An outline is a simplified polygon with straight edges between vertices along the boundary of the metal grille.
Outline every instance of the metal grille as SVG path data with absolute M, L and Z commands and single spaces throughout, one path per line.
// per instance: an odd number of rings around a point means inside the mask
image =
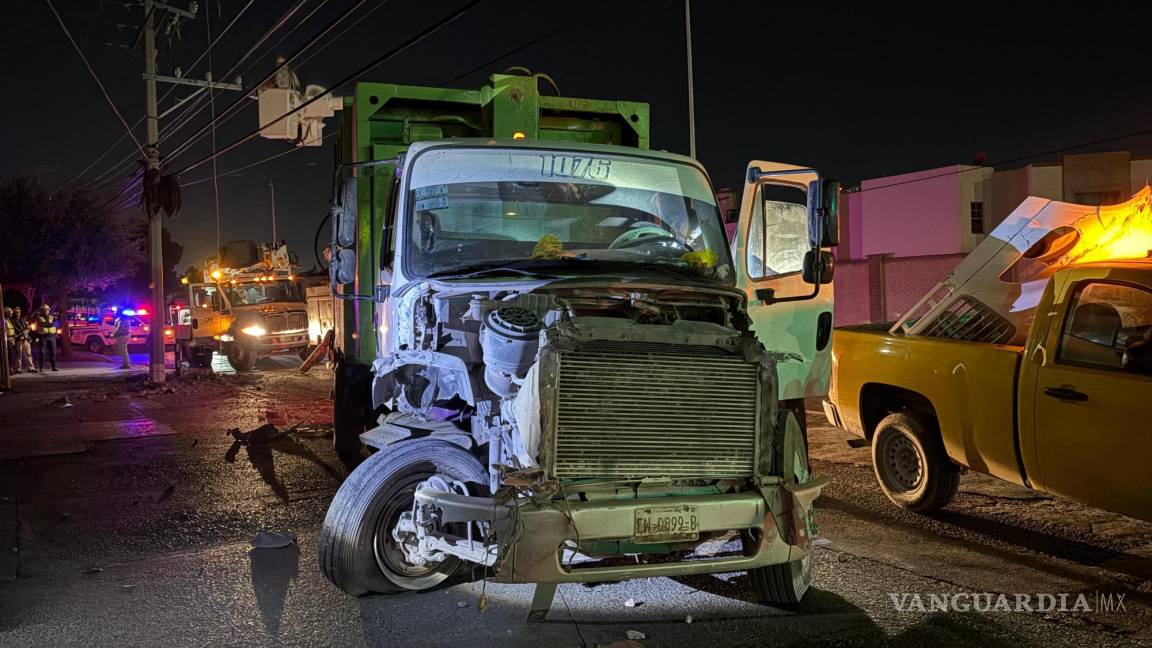
M 271 333 L 279 333 L 283 332 L 307 330 L 308 326 L 308 320 L 307 313 L 301 312 L 291 312 L 279 314 L 265 314 L 263 317 L 265 328 Z
M 653 344 L 627 350 L 590 347 L 560 354 L 553 471 L 558 478 L 597 477 L 701 477 L 746 476 L 754 473 L 759 403 L 758 367 L 735 356 L 717 356 L 712 348 L 706 353 L 690 353 L 686 347 L 668 346 L 674 353 L 655 352 Z
M 943 311 L 935 320 L 919 334 L 924 336 L 949 339 L 999 344 L 1006 343 L 1014 337 L 1015 331 L 1013 324 L 973 297 L 962 294 Z

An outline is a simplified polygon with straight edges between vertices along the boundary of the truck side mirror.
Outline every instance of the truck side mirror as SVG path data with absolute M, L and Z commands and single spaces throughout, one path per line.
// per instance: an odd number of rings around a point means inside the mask
M 813 247 L 832 247 L 838 245 L 838 218 L 840 183 L 836 180 L 818 180 L 810 183 L 808 190 L 808 218 L 809 240 Z
M 339 284 L 347 284 L 351 283 L 355 280 L 356 264 L 356 258 L 355 251 L 351 249 L 340 249 L 333 257 L 330 263 L 330 274 L 333 282 Z
M 834 277 L 834 259 L 831 252 L 813 249 L 806 252 L 803 260 L 802 279 L 809 284 L 831 284 Z

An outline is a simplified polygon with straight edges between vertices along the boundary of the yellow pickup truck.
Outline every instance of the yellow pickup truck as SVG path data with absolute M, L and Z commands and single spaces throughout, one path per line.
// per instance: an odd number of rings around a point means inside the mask
M 874 467 L 881 488 L 895 504 L 922 513 L 946 506 L 956 493 L 961 470 L 971 470 L 1024 486 L 1144 520 L 1152 520 L 1152 263 L 1151 259 L 1077 264 L 1059 269 L 1047 280 L 1022 344 L 999 344 L 947 339 L 958 336 L 890 333 L 887 324 L 840 328 L 833 335 L 833 375 L 825 412 L 832 423 L 870 442 Z M 956 312 L 944 327 L 983 331 L 1007 324 L 992 311 L 977 306 Z M 1018 343 L 1021 337 L 1007 334 L 1000 339 Z

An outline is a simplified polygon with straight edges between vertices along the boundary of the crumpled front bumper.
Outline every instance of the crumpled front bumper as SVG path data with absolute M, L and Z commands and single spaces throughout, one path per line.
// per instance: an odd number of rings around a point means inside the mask
M 811 546 L 804 520 L 828 479 L 821 477 L 800 485 L 766 485 L 757 490 L 731 494 L 579 502 L 522 500 L 518 503 L 496 504 L 492 498 L 467 496 L 441 491 L 421 491 L 417 496 L 420 502 L 440 508 L 443 522 L 492 521 L 500 538 L 516 538 L 502 558 L 494 581 L 514 583 L 583 582 L 738 571 L 799 560 L 807 556 Z M 614 566 L 573 568 L 561 562 L 565 542 L 628 541 L 634 536 L 635 510 L 654 506 L 669 507 L 685 505 L 697 506 L 701 536 L 711 531 L 758 530 L 759 544 L 745 555 L 686 561 Z

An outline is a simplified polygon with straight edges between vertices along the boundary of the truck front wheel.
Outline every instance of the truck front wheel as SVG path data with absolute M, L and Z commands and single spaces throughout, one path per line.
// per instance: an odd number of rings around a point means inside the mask
M 872 441 L 872 458 L 876 476 L 885 495 L 895 504 L 915 512 L 929 512 L 942 508 L 954 498 L 959 486 L 960 468 L 949 459 L 931 417 L 916 413 L 902 412 L 888 415 L 878 425 Z
M 401 514 L 412 510 L 416 485 L 436 474 L 465 483 L 486 484 L 488 479 L 485 469 L 475 457 L 452 443 L 434 439 L 421 439 L 404 442 L 371 455 L 352 472 L 340 487 L 329 507 L 318 541 L 318 562 L 325 577 L 342 590 L 353 595 L 427 590 L 440 584 L 454 572 L 461 562 L 458 558 L 450 556 L 440 561 L 417 565 L 410 563 L 393 534 Z
M 89 352 L 97 354 L 103 354 L 105 347 L 104 341 L 99 336 L 88 336 L 85 346 Z
M 798 603 L 810 587 L 812 580 L 812 556 L 810 547 L 808 555 L 799 560 L 756 568 L 749 571 L 749 577 L 759 598 L 763 603 L 790 605 Z M 779 414 L 778 424 L 783 431 L 780 443 L 776 444 L 774 461 L 777 471 L 785 480 L 797 483 L 805 483 L 811 479 L 807 449 L 806 433 L 794 409 L 782 409 Z M 745 532 L 743 540 L 747 552 L 751 553 L 759 539 L 755 533 Z M 808 539 L 814 538 L 814 528 L 810 514 L 806 519 Z
M 257 358 L 256 353 L 245 345 L 240 343 L 232 343 L 227 350 L 227 358 L 232 367 L 238 372 L 246 372 L 252 370 L 256 363 Z

